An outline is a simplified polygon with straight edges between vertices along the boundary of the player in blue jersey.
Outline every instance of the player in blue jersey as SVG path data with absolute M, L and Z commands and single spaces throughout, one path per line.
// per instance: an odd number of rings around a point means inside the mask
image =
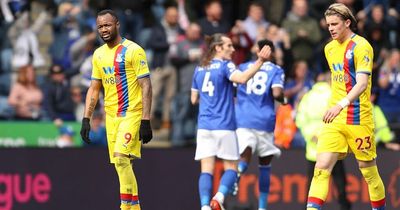
M 199 191 L 202 210 L 218 209 L 224 209 L 223 205 L 224 199 L 235 182 L 237 175 L 237 161 L 239 157 L 238 144 L 235 132 L 236 126 L 234 107 L 234 91 L 233 82 L 242 84 L 247 82 L 261 67 L 265 61 L 269 58 L 271 51 L 270 47 L 266 46 L 258 53 L 258 59 L 245 71 L 239 71 L 231 60 L 234 49 L 231 41 L 226 35 L 220 34 L 215 34 L 206 38 L 206 42 L 208 49 L 201 63 L 195 70 L 192 83 L 191 100 L 193 104 L 199 103 L 199 108 L 197 138 L 197 145 L 195 159 L 201 161 L 201 173 L 199 179 Z M 217 157 L 222 159 L 225 171 L 222 177 L 218 191 L 211 201 L 212 183 L 215 159 Z
M 239 84 L 237 90 L 237 102 L 235 105 L 237 128 L 236 132 L 238 139 L 241 158 L 238 165 L 238 171 L 239 175 L 246 171 L 251 159 L 253 153 L 257 153 L 259 160 L 259 210 L 267 210 L 267 200 L 269 191 L 271 163 L 273 156 L 278 156 L 282 153 L 274 144 L 274 139 L 275 117 L 276 119 L 274 99 L 283 104 L 287 103 L 283 94 L 284 81 L 285 77 L 283 69 L 270 61 L 266 61 L 262 66 L 258 72 L 245 84 Z M 259 49 L 268 46 L 274 51 L 274 47 L 272 42 L 268 40 L 260 40 L 257 44 Z M 254 60 L 240 65 L 239 68 L 242 71 L 254 65 Z

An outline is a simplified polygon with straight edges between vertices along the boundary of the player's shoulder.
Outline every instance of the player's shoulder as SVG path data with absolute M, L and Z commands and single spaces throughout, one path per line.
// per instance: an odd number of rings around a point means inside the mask
M 126 39 L 125 39 L 122 44 L 123 46 L 127 48 L 127 51 L 142 52 L 144 52 L 144 49 L 138 44 L 130 40 Z
M 370 43 L 369 43 L 367 39 L 359 35 L 355 35 L 352 39 L 356 44 L 356 48 L 361 49 L 359 48 L 363 48 L 372 49 L 372 47 Z
M 336 40 L 332 40 L 330 41 L 326 44 L 324 48 L 325 52 L 326 52 L 336 47 L 337 45 L 337 41 Z
M 107 49 L 107 45 L 105 44 L 102 45 L 96 49 L 93 53 L 93 59 L 96 60 L 101 60 L 101 59 L 105 53 Z

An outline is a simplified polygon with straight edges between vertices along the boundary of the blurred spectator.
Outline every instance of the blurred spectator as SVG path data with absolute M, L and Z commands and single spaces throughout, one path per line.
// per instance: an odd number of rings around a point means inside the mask
M 296 110 L 298 104 L 302 96 L 311 89 L 312 85 L 312 81 L 309 77 L 308 70 L 308 64 L 304 61 L 298 61 L 294 63 L 292 71 L 292 78 L 289 78 L 287 82 L 285 84 L 285 92 L 284 90 L 285 95 L 288 99 L 289 104 Z
M 314 48 L 317 43 L 321 40 L 321 35 L 319 26 L 316 20 L 308 16 L 308 5 L 306 0 L 292 0 L 292 7 L 291 11 L 287 15 L 287 17 L 283 20 L 282 27 L 289 33 L 290 37 L 293 55 L 295 60 L 304 60 L 311 64 L 313 60 L 314 52 Z
M 384 113 L 389 123 L 389 124 L 396 123 L 400 123 L 400 105 L 399 107 L 400 101 L 400 51 L 397 49 L 393 49 L 388 57 L 385 61 L 380 71 L 379 75 L 378 84 L 380 89 L 379 91 L 379 95 L 377 103 L 380 107 Z
M 19 17 L 12 25 L 9 29 L 8 34 L 8 38 L 10 39 L 13 49 L 13 54 L 11 62 L 13 70 L 25 66 L 31 63 L 35 67 L 41 67 L 45 65 L 45 61 L 39 50 L 39 44 L 37 39 L 37 35 L 41 30 L 44 25 L 47 18 L 47 12 L 42 11 L 37 19 L 32 23 L 29 11 L 24 11 Z
M 170 126 L 170 119 L 171 103 L 176 91 L 177 72 L 171 62 L 171 58 L 177 55 L 177 43 L 179 35 L 183 33 L 183 32 L 178 23 L 178 11 L 176 5 L 171 5 L 166 8 L 165 15 L 160 24 L 153 27 L 151 32 L 151 36 L 148 41 L 148 47 L 153 50 L 153 59 L 151 65 L 151 76 L 153 92 L 152 102 L 153 106 L 152 110 L 152 119 L 155 119 L 155 112 L 157 109 L 162 90 L 164 92 L 162 104 L 162 123 L 161 128 L 169 130 Z
M 202 33 L 205 35 L 211 35 L 217 33 L 225 33 L 229 32 L 229 24 L 222 19 L 222 13 L 223 13 L 220 1 L 218 0 L 208 0 L 205 6 L 205 10 L 206 16 L 202 18 L 199 20 L 199 24 L 201 27 Z
M 389 35 L 390 25 L 385 17 L 385 13 L 383 5 L 377 4 L 379 5 L 373 5 L 371 9 L 371 18 L 367 19 L 363 30 L 367 39 L 371 44 L 374 50 L 374 63 L 373 70 L 375 70 L 381 66 L 389 48 L 391 47 L 390 44 Z
M 27 10 L 29 10 L 30 5 L 28 0 L 1 0 L 0 4 L 1 11 L 5 21 L 9 23 L 13 22 L 17 16 L 18 16 L 23 12 Z
M 371 96 L 371 101 L 373 105 L 373 113 L 375 129 L 375 141 L 377 144 L 380 143 L 384 144 L 384 146 L 388 149 L 394 150 L 396 151 L 400 151 L 400 144 L 393 139 L 395 139 L 395 135 L 393 131 L 390 128 L 386 118 L 384 114 L 379 106 L 375 104 L 376 98 L 376 91 L 373 90 Z
M 69 82 L 66 77 L 64 73 L 64 69 L 59 65 L 51 65 L 49 72 L 49 80 L 45 87 L 45 106 L 48 116 L 51 120 L 58 121 L 75 121 L 74 107 L 74 103 L 71 96 L 71 91 Z
M 235 48 L 235 52 L 232 55 L 232 61 L 237 65 L 249 60 L 251 56 L 251 52 L 250 52 L 253 45 L 253 42 L 245 30 L 242 21 L 237 21 L 235 25 L 228 34 L 228 36 L 232 41 L 233 47 Z
M 293 58 L 289 34 L 283 29 L 274 24 L 270 24 L 268 28 L 266 29 L 265 38 L 272 41 L 274 45 L 275 49 L 275 62 L 280 66 L 282 66 L 285 71 L 286 76 L 287 75 L 289 70 L 292 68 Z
M 70 126 L 60 124 L 62 125 L 60 126 L 59 127 L 59 136 L 57 137 L 57 141 L 56 143 L 57 147 L 62 148 L 70 147 L 74 146 L 73 138 L 75 134 L 75 133 L 72 127 Z
M 76 6 L 69 2 L 64 2 L 59 5 L 58 10 L 57 16 L 52 19 L 53 33 L 53 42 L 49 49 L 49 53 L 52 57 L 52 63 L 60 65 L 64 69 L 66 76 L 70 77 L 77 72 L 70 72 L 72 67 L 71 60 L 69 53 L 71 45 L 81 36 L 80 27 L 79 23 L 77 19 L 81 11 L 81 7 Z
M 95 48 L 95 45 L 97 36 L 96 32 L 92 31 L 81 37 L 75 42 L 71 45 L 70 53 L 71 61 L 71 73 L 76 75 L 71 78 L 71 83 L 74 87 L 75 86 L 81 85 L 82 80 L 86 78 L 81 74 L 83 73 L 81 70 L 82 66 L 86 60 L 90 57 L 91 59 Z M 90 58 L 90 75 L 91 73 L 91 60 Z
M 18 73 L 17 82 L 12 86 L 10 94 L 8 100 L 9 104 L 15 108 L 15 118 L 21 120 L 39 120 L 41 116 L 42 105 L 43 97 L 43 93 L 39 88 L 36 83 L 36 78 L 35 71 L 33 66 L 29 64 L 29 65 L 19 68 Z
M 243 28 L 250 38 L 251 38 L 252 42 L 256 42 L 257 40 L 257 34 L 269 26 L 269 23 L 265 20 L 264 16 L 264 12 L 261 4 L 257 2 L 253 2 L 249 4 L 248 14 L 246 18 L 243 22 Z
M 120 23 L 120 34 L 130 40 L 137 42 L 139 38 L 139 34 L 144 25 L 143 8 L 143 4 L 142 0 L 133 0 L 135 1 L 129 0 L 113 0 L 110 5 L 112 9 L 116 12 Z
M 107 137 L 103 119 L 104 119 L 102 112 L 98 111 L 95 111 L 93 114 L 91 121 L 91 129 L 89 135 L 91 142 L 90 144 L 84 144 L 84 146 L 88 147 L 97 146 L 102 147 L 106 147 L 107 145 Z
M 84 107 L 85 109 L 84 100 L 83 94 L 81 88 L 77 86 L 73 86 L 71 89 L 71 96 L 74 103 L 74 111 L 75 119 L 79 122 L 81 122 L 81 119 L 83 119 L 84 113 Z
M 194 106 L 191 106 L 190 101 L 191 82 L 194 71 L 195 68 L 202 56 L 205 47 L 201 35 L 201 27 L 196 23 L 191 23 L 187 29 L 184 39 L 178 42 L 177 47 L 177 52 L 176 57 L 173 58 L 173 63 L 177 66 L 178 72 L 178 90 L 172 104 L 172 129 L 171 142 L 173 146 L 185 146 L 191 143 L 187 139 L 194 139 L 196 130 L 195 126 L 197 113 Z

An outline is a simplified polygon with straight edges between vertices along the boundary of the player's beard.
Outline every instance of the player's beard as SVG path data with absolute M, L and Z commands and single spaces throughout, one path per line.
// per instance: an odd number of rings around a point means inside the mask
M 110 34 L 108 38 L 103 38 L 103 36 L 100 36 L 105 43 L 110 43 L 114 42 L 114 41 L 117 37 L 117 29 L 115 26 L 110 32 Z

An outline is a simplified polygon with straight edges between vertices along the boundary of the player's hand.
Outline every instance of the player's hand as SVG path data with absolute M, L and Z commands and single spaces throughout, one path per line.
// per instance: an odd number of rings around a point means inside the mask
M 323 118 L 323 122 L 326 123 L 331 123 L 340 112 L 341 112 L 343 108 L 339 105 L 335 105 L 335 106 L 329 109 L 325 114 Z
M 82 138 L 82 140 L 88 144 L 92 143 L 91 142 L 91 140 L 89 138 L 89 133 L 91 128 L 90 125 L 90 119 L 88 118 L 83 118 L 82 120 L 82 124 L 80 132 L 80 134 Z
M 153 137 L 152 131 L 150 123 L 150 120 L 141 120 L 140 128 L 139 133 L 139 140 L 142 140 L 144 144 L 148 144 L 146 143 L 150 142 Z
M 257 55 L 259 56 L 257 57 L 263 61 L 261 62 L 264 62 L 268 60 L 271 54 L 271 48 L 267 45 L 265 45 L 260 51 Z

